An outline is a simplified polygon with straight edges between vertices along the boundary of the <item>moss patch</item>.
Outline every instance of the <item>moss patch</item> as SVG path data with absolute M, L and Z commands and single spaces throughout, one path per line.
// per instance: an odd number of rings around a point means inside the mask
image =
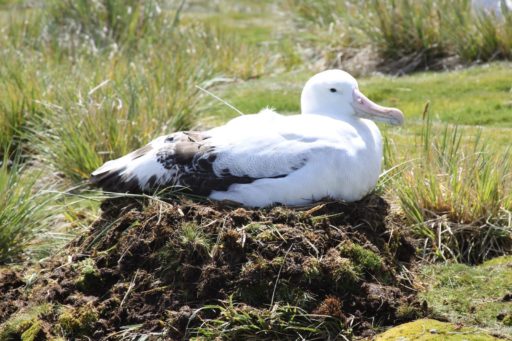
M 96 291 L 99 285 L 101 288 L 101 277 L 93 259 L 89 258 L 84 260 L 77 263 L 77 269 L 80 273 L 75 283 L 77 287 L 80 290 L 86 293 L 90 293 Z
M 67 335 L 78 336 L 83 334 L 90 333 L 93 329 L 95 324 L 99 318 L 95 308 L 91 305 L 87 305 L 78 308 L 70 307 L 64 307 L 57 319 L 58 325 Z
M 24 341 L 35 341 L 35 340 L 43 338 L 42 323 L 39 321 L 35 321 L 30 327 L 21 334 L 21 340 Z
M 486 341 L 501 340 L 482 331 L 476 328 L 466 327 L 462 326 L 430 319 L 422 319 L 412 322 L 406 323 L 390 329 L 383 333 L 376 336 L 375 341 L 394 341 L 403 340 L 432 341 L 461 341 L 465 340 L 470 341 Z
M 0 325 L 0 340 L 16 340 L 31 341 L 43 337 L 44 334 L 42 326 L 43 323 L 41 319 L 45 315 L 50 314 L 53 308 L 52 304 L 43 304 L 41 305 L 36 305 L 26 309 L 23 309 L 13 315 L 6 321 Z
M 466 324 L 472 324 L 491 329 L 499 334 L 512 335 L 512 326 L 509 325 L 507 317 L 512 313 L 512 304 L 510 300 L 512 291 L 512 256 L 505 256 L 488 261 L 480 266 L 470 266 L 462 264 L 442 264 L 424 267 L 422 271 L 422 279 L 427 285 L 427 289 L 419 295 L 428 302 L 434 314 L 443 316 L 454 322 L 460 322 Z
M 355 264 L 357 268 L 366 273 L 377 272 L 382 269 L 383 265 L 383 260 L 374 252 L 363 246 L 349 242 L 341 245 L 340 250 L 341 255 L 350 258 Z

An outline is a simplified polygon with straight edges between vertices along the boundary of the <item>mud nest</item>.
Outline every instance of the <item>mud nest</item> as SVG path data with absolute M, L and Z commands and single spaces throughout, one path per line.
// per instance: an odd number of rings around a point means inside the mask
M 421 311 L 409 282 L 402 272 L 412 261 L 415 249 L 400 230 L 391 228 L 388 222 L 388 204 L 379 196 L 370 196 L 357 203 L 327 202 L 303 209 L 274 208 L 262 210 L 226 207 L 213 203 L 201 204 L 190 201 L 162 202 L 152 200 L 112 199 L 103 203 L 101 217 L 94 223 L 89 232 L 73 241 L 66 249 L 35 267 L 0 271 L 0 336 L 18 339 L 24 335 L 39 339 L 55 337 L 86 339 L 133 339 L 137 336 L 177 340 L 200 336 L 209 339 L 219 337 L 229 339 L 336 339 L 342 336 L 368 336 L 381 326 L 391 325 L 418 317 Z

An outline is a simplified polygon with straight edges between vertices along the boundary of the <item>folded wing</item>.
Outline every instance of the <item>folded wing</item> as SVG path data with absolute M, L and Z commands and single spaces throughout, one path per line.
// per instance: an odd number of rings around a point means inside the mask
M 167 187 L 186 188 L 195 194 L 208 196 L 212 191 L 225 191 L 233 184 L 246 184 L 262 178 L 279 178 L 284 177 L 301 168 L 307 161 L 308 156 L 307 147 L 312 141 L 306 140 L 301 141 L 301 137 L 282 133 L 277 129 L 255 130 L 241 124 L 229 124 L 206 132 L 182 132 L 160 137 L 143 147 L 121 158 L 107 162 L 92 174 L 91 183 L 108 191 L 137 193 L 144 192 L 151 192 Z M 254 117 L 248 117 L 249 122 Z

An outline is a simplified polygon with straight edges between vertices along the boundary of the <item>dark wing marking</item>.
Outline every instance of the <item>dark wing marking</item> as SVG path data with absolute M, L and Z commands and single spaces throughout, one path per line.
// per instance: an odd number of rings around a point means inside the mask
M 89 180 L 92 185 L 99 187 L 107 191 L 116 192 L 125 192 L 136 193 L 140 192 L 140 187 L 138 179 L 135 176 L 128 179 L 124 178 L 121 174 L 126 170 L 126 166 L 113 167 L 109 167 L 108 163 L 94 172 Z M 153 150 L 152 144 L 148 144 L 134 151 L 127 155 L 133 161 L 145 155 Z M 148 181 L 156 182 L 156 177 L 151 177 Z
M 151 143 L 127 155 L 126 161 L 118 164 L 111 164 L 107 163 L 92 174 L 91 183 L 108 191 L 121 192 L 140 193 L 142 188 L 146 188 L 149 192 L 168 187 L 178 187 L 187 189 L 192 193 L 199 195 L 207 196 L 213 191 L 226 191 L 232 184 L 248 184 L 263 177 L 257 177 L 233 175 L 229 168 L 222 169 L 219 175 L 215 173 L 213 165 L 217 157 L 215 146 L 209 143 L 210 136 L 203 132 L 187 131 L 173 134 L 165 137 L 164 142 L 156 151 Z M 166 182 L 162 184 L 162 178 L 156 174 L 151 176 L 143 185 L 135 175 L 125 174 L 127 163 L 147 155 L 149 153 L 155 153 L 156 159 L 167 171 L 169 176 L 164 176 Z M 298 170 L 306 163 L 304 159 L 304 163 L 295 166 L 290 171 Z M 265 178 L 280 178 L 289 175 L 287 173 Z M 148 162 L 156 161 L 151 157 Z
M 124 179 L 121 174 L 126 170 L 126 167 L 122 167 L 114 169 L 101 173 L 95 175 L 93 174 L 89 180 L 90 184 L 101 188 L 106 191 L 114 192 L 127 193 L 125 192 L 134 193 L 140 193 L 140 188 L 138 180 L 135 176 L 129 180 Z
M 232 174 L 228 168 L 223 169 L 219 175 L 214 172 L 213 165 L 217 157 L 216 148 L 208 143 L 209 136 L 200 132 L 184 132 L 171 135 L 165 140 L 169 144 L 157 151 L 158 160 L 168 171 L 173 171 L 174 175 L 164 187 L 173 186 L 180 186 L 186 188 L 195 194 L 207 196 L 213 191 L 225 191 L 233 184 L 244 184 L 251 183 L 259 178 L 249 177 L 251 176 L 236 176 Z M 277 178 L 286 176 L 287 174 L 272 177 Z
M 213 169 L 213 164 L 217 157 L 216 151 L 214 146 L 208 144 L 209 135 L 199 132 L 182 132 L 171 135 L 165 139 L 166 145 L 161 148 L 157 151 L 157 161 L 174 174 L 166 184 L 160 184 L 160 187 L 166 187 L 179 186 L 187 189 L 195 194 L 208 196 L 213 190 L 226 190 L 231 184 L 238 183 L 249 183 L 257 179 L 246 177 L 234 176 L 226 169 L 220 174 L 216 175 Z

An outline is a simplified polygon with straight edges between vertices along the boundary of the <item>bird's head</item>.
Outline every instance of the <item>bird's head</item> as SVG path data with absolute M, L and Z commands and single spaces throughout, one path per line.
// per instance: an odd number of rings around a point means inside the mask
M 402 112 L 395 108 L 390 108 L 378 105 L 367 98 L 364 94 L 359 91 L 356 79 L 346 72 L 341 70 L 334 69 L 321 72 L 309 79 L 303 89 L 301 97 L 301 109 L 303 114 L 315 114 L 328 116 L 337 119 L 341 119 L 355 117 L 370 119 L 376 121 L 385 122 L 394 125 L 402 125 L 404 118 Z

